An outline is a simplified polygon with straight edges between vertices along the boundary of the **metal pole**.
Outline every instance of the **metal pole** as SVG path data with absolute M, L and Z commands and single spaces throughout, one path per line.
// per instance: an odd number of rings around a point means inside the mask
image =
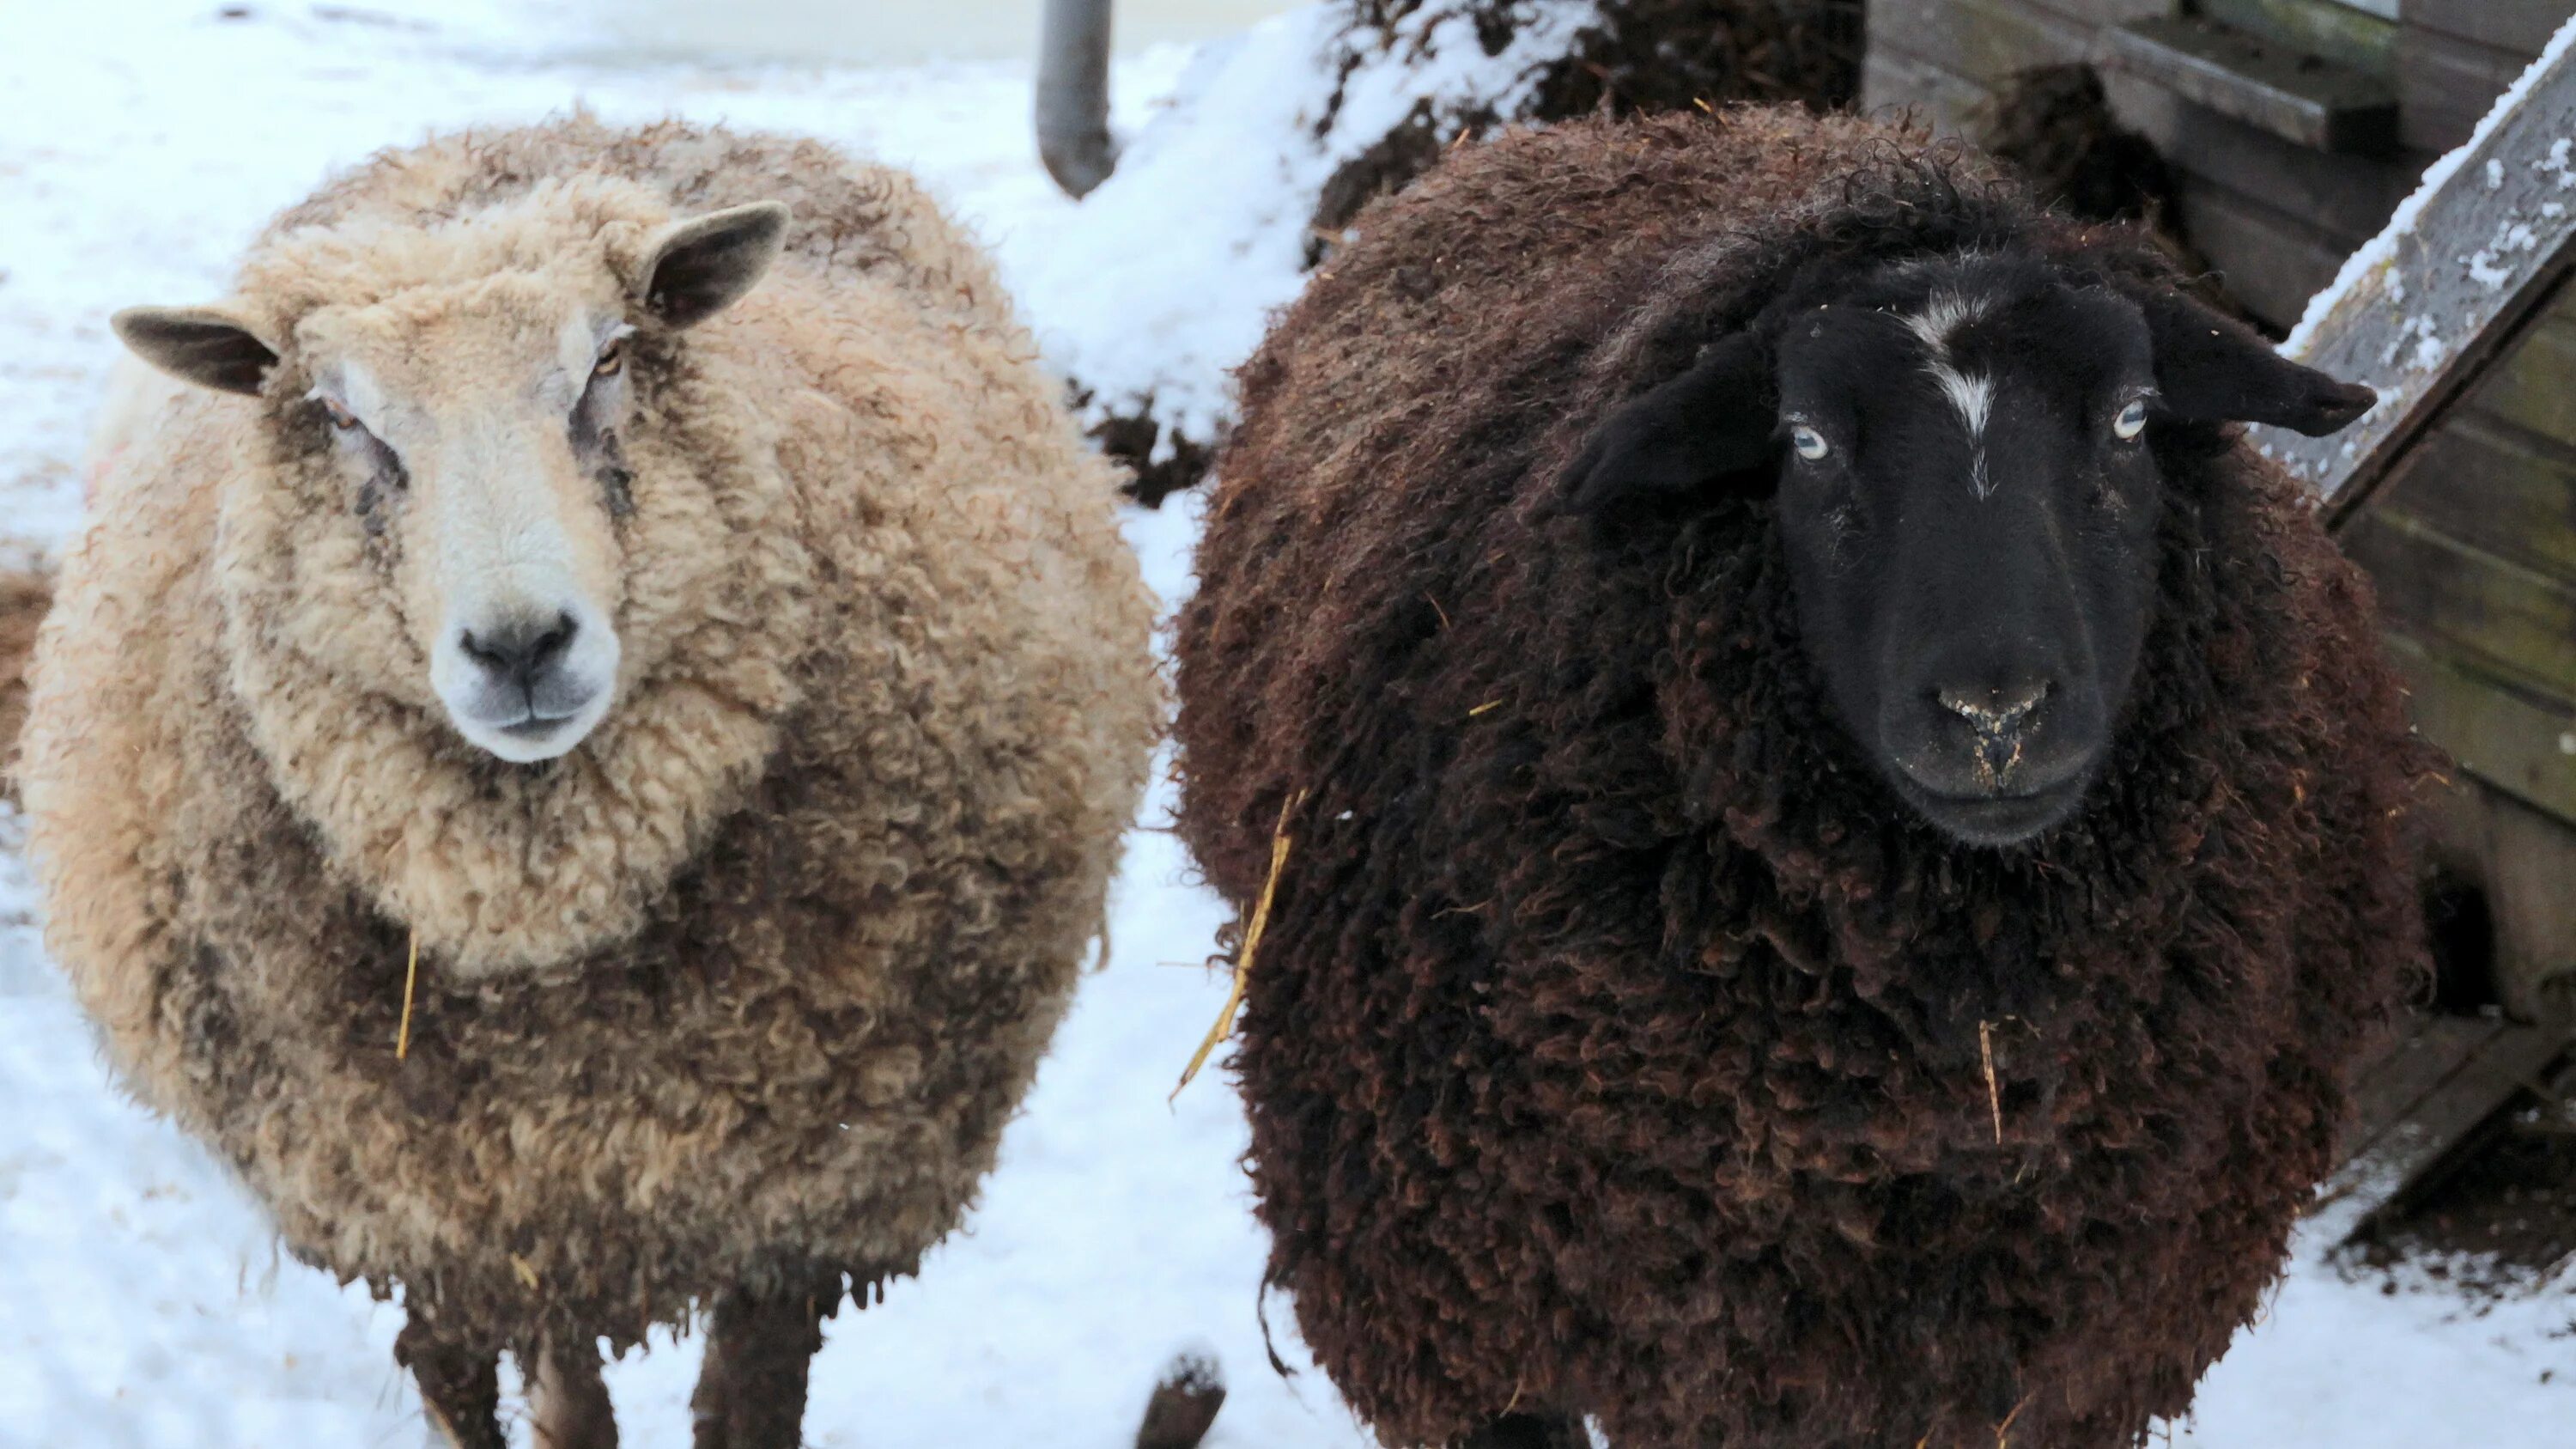
M 1045 0 L 1035 101 L 1035 120 L 1040 156 L 1051 177 L 1071 196 L 1081 198 L 1112 174 L 1118 150 L 1109 130 L 1107 87 L 1113 0 Z

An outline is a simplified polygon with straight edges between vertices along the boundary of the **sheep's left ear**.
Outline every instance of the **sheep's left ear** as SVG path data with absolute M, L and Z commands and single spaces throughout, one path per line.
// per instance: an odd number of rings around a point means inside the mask
M 137 356 L 169 375 L 195 385 L 248 396 L 258 396 L 269 371 L 280 360 L 277 351 L 259 336 L 248 321 L 215 307 L 131 307 L 118 312 L 109 319 L 114 333 Z
M 779 256 L 789 215 L 787 206 L 772 200 L 731 208 L 673 224 L 654 241 L 645 270 L 645 306 L 673 328 L 693 327 L 735 302 L 757 284 Z
M 2344 382 L 2285 359 L 2257 334 L 2179 292 L 2166 291 L 2139 298 L 2152 340 L 2155 373 L 2165 412 L 2194 421 L 2242 421 L 2282 426 L 2312 437 L 2332 434 L 2364 415 L 2377 400 L 2373 388 Z
M 1607 415 L 1561 479 L 1558 510 L 1589 519 L 1597 535 L 1611 531 L 1612 520 L 1638 507 L 1677 501 L 1710 490 L 1758 491 L 1777 479 L 1776 401 L 1769 350 L 1753 336 L 1738 332 L 1708 347 L 1689 370 L 1625 403 Z

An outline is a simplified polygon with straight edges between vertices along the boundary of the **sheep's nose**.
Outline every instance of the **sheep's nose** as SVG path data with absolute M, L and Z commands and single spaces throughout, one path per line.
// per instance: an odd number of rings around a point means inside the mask
M 481 631 L 463 630 L 458 641 L 460 650 L 494 678 L 527 689 L 568 651 L 577 629 L 578 623 L 569 612 L 557 614 L 552 620 L 520 618 Z
M 1937 693 L 1940 704 L 1966 721 L 1977 736 L 1979 759 L 1987 774 L 1999 776 L 2016 762 L 2021 752 L 2021 737 L 2032 715 L 2051 691 L 2051 682 L 2042 680 L 1989 688 L 1943 688 Z

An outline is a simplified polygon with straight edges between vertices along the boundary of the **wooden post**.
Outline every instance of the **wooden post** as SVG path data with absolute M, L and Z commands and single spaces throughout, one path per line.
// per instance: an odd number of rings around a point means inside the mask
M 2343 379 L 2368 383 L 2380 392 L 2380 403 L 2358 423 L 2337 435 L 2315 440 L 2270 427 L 2250 430 L 2258 443 L 2318 489 L 2331 519 L 2356 510 L 2397 458 L 2492 357 L 2494 347 L 2567 276 L 2576 221 L 2576 22 L 2570 20 L 2513 90 L 2499 101 L 2468 144 L 2439 162 L 2378 238 L 2354 256 L 2285 346 L 2284 353 Z
M 1117 147 L 1108 127 L 1107 83 L 1112 25 L 1112 0 L 1045 0 L 1035 101 L 1035 122 L 1041 160 L 1061 189 L 1078 199 L 1107 179 L 1115 167 Z

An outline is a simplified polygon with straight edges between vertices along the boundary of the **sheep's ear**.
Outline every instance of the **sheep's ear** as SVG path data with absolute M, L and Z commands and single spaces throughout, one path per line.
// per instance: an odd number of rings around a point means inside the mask
M 2282 426 L 2311 437 L 2337 432 L 2369 411 L 2377 396 L 2368 386 L 2342 383 L 2325 374 L 2287 360 L 2257 334 L 2180 293 L 2167 291 L 2140 299 L 2154 349 L 2154 367 L 2163 408 L 2172 415 L 2196 421 L 2242 421 Z
M 278 362 L 278 353 L 243 321 L 216 308 L 135 307 L 120 311 L 111 318 L 111 326 L 122 342 L 141 359 L 182 381 L 222 391 L 257 396 L 268 370 Z
M 674 329 L 692 327 L 731 305 L 758 283 L 779 256 L 790 213 L 786 206 L 773 200 L 736 207 L 673 224 L 656 239 L 644 272 L 646 306 Z
M 1632 510 L 1715 491 L 1762 492 L 1776 480 L 1777 428 L 1775 390 L 1768 350 L 1749 334 L 1735 334 L 1707 348 L 1689 370 L 1624 404 L 1606 417 L 1564 475 L 1559 496 L 1561 511 L 1589 519 L 1597 532 L 1609 531 L 1614 520 Z

